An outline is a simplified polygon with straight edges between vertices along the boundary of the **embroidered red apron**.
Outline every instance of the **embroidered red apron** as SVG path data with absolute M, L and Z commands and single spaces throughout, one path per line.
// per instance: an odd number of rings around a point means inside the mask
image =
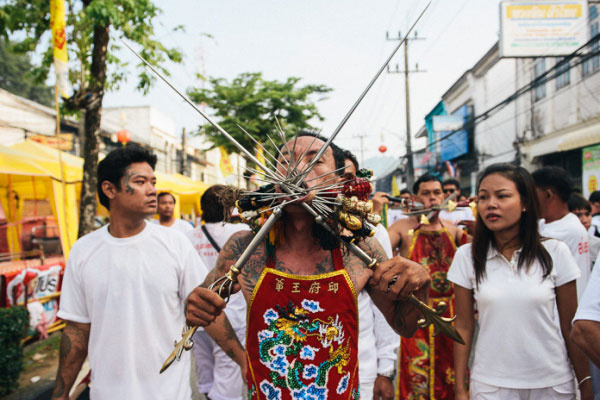
M 442 334 L 433 337 L 433 326 L 423 329 L 418 329 L 413 338 L 402 338 L 398 357 L 399 367 L 398 389 L 396 393 L 396 397 L 403 400 L 454 400 L 454 385 L 455 379 L 453 353 L 453 340 Z M 452 236 L 445 227 L 440 231 L 432 231 L 416 230 L 409 251 L 408 258 L 426 267 L 431 275 L 432 279 L 429 294 L 429 306 L 436 307 L 441 300 L 448 304 L 448 309 L 443 315 L 448 318 L 454 315 L 454 307 L 453 286 L 447 279 L 447 273 L 456 251 L 456 246 Z
M 256 285 L 248 306 L 246 342 L 248 399 L 359 399 L 357 350 L 358 336 L 358 321 L 356 295 L 353 285 L 344 267 L 340 249 L 332 250 L 335 271 L 321 275 L 301 276 L 284 273 L 274 269 L 274 256 L 269 260 Z

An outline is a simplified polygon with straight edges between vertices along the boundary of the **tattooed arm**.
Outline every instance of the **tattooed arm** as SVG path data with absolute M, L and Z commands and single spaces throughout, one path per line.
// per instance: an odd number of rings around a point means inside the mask
M 412 293 L 427 304 L 429 285 L 431 279 L 426 269 L 418 264 L 402 257 L 397 257 L 387 260 L 384 250 L 376 240 L 368 239 L 361 246 L 368 254 L 377 259 L 378 264 L 375 268 L 366 288 L 374 303 L 381 311 L 392 328 L 401 336 L 409 337 L 413 335 L 417 328 L 417 321 L 421 316 L 419 312 L 407 299 L 408 295 Z
M 207 276 L 202 285 L 191 292 L 186 301 L 186 317 L 189 325 L 203 326 L 208 334 L 223 350 L 233 360 L 241 367 L 243 376 L 245 376 L 246 360 L 243 346 L 241 345 L 233 328 L 225 313 L 222 312 L 226 304 L 224 300 L 213 291 L 207 288 L 215 281 L 226 274 L 248 245 L 254 236 L 251 232 L 244 231 L 233 234 L 220 251 L 215 268 Z M 245 267 L 242 272 L 247 272 Z
M 66 326 L 62 334 L 60 347 L 59 364 L 54 390 L 52 395 L 52 399 L 68 399 L 70 390 L 76 378 L 87 355 L 88 349 L 88 342 L 90 330 L 90 324 L 67 321 Z
M 204 328 L 209 335 L 231 359 L 239 365 L 242 371 L 242 376 L 245 380 L 246 368 L 246 362 L 245 349 L 241 344 L 234 329 L 233 328 L 225 313 L 222 313 L 209 325 Z

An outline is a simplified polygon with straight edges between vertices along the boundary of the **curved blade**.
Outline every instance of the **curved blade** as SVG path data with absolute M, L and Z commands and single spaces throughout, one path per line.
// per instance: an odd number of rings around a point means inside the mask
M 446 310 L 446 305 L 434 310 L 411 294 L 408 298 L 411 303 L 417 307 L 422 313 L 424 318 L 419 321 L 419 327 L 423 328 L 433 324 L 435 334 L 440 332 L 457 342 L 464 345 L 465 343 L 461 336 L 452 324 L 452 323 L 456 317 L 452 318 L 446 318 L 441 315 Z

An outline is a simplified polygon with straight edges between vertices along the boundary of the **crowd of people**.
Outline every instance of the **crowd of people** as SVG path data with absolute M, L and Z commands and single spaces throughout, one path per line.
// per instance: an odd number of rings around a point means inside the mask
M 109 224 L 77 240 L 70 254 L 63 279 L 59 317 L 66 321 L 53 397 L 67 399 L 86 356 L 91 366 L 91 398 L 96 399 L 191 399 L 190 381 L 209 399 L 410 399 L 600 399 L 600 267 L 594 267 L 600 248 L 600 192 L 593 192 L 588 201 L 575 191 L 567 173 L 558 167 L 544 167 L 532 172 L 510 164 L 493 164 L 480 173 L 475 194 L 469 199 L 461 193 L 460 181 L 425 173 L 399 195 L 406 200 L 388 218 L 389 226 L 376 225 L 374 235 L 356 243 L 378 263 L 373 268 L 329 238 L 298 201 L 310 202 L 310 195 L 286 205 L 280 219 L 248 258 L 227 301 L 208 287 L 226 274 L 255 236 L 244 223 L 231 223 L 232 207 L 224 200 L 232 189 L 223 185 L 212 185 L 201 197 L 202 216 L 196 227 L 174 216 L 176 197 L 155 191 L 155 155 L 134 145 L 113 151 L 98 164 L 98 197 L 111 214 Z M 307 190 L 331 182 L 333 173 L 340 182 L 355 179 L 360 165 L 353 154 L 331 143 L 304 179 Z M 282 148 L 277 173 L 286 177 L 289 168 L 304 169 L 327 141 L 316 134 L 302 134 Z M 464 345 L 436 332 L 433 326 L 419 328 L 420 311 L 407 299 L 410 294 L 434 308 L 446 303 L 445 317 L 456 317 L 455 327 L 464 340 Z M 201 327 L 194 333 L 192 351 L 159 375 L 159 369 L 185 324 Z M 372 195 L 373 213 L 383 213 L 401 200 L 378 191 Z M 437 210 L 429 220 L 406 208 L 417 203 L 422 210 Z M 443 208 L 450 199 L 476 203 L 476 207 Z M 193 361 L 196 373 L 191 379 Z

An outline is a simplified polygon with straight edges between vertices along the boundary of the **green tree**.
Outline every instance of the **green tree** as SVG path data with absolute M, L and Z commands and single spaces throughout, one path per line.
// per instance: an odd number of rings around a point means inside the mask
M 181 54 L 177 49 L 167 48 L 155 38 L 154 28 L 156 17 L 162 12 L 149 0 L 67 0 L 67 44 L 69 51 L 70 78 L 76 90 L 72 97 L 65 101 L 64 107 L 75 112 L 80 112 L 84 121 L 83 150 L 84 166 L 80 208 L 79 237 L 93 230 L 93 219 L 96 213 L 96 194 L 100 123 L 102 103 L 105 90 L 115 89 L 126 76 L 127 64 L 118 58 L 119 45 L 110 39 L 120 37 L 143 46 L 141 54 L 155 65 L 161 66 L 167 59 L 176 62 L 181 62 Z M 49 22 L 50 18 L 50 2 L 46 0 L 1 0 L 0 5 L 0 34 L 15 41 L 14 50 L 22 52 L 38 51 L 42 54 L 41 63 L 31 72 L 39 79 L 46 79 L 53 61 L 53 53 Z M 138 75 L 138 90 L 147 91 L 154 80 L 145 69 L 140 69 Z M 163 68 L 163 73 L 168 74 Z
M 205 104 L 214 112 L 215 118 L 222 127 L 247 149 L 255 149 L 256 145 L 242 131 L 239 126 L 243 127 L 250 134 L 268 148 L 272 147 L 267 135 L 273 139 L 277 145 L 281 143 L 277 134 L 277 120 L 286 134 L 294 134 L 300 130 L 314 128 L 311 124 L 312 119 L 323 120 L 313 100 L 315 95 L 322 95 L 332 90 L 324 85 L 313 85 L 299 86 L 300 78 L 290 77 L 284 82 L 263 80 L 261 73 L 242 73 L 231 82 L 218 78 L 209 78 L 210 89 L 188 89 L 188 96 L 198 104 Z M 201 125 L 198 133 L 205 134 L 215 147 L 223 146 L 228 152 L 240 152 L 210 124 Z
M 0 39 L 0 88 L 4 89 L 14 94 L 51 107 L 54 97 L 52 88 L 46 85 L 42 82 L 38 82 L 30 72 L 33 68 L 29 55 L 15 52 L 11 50 L 10 44 L 4 40 Z

